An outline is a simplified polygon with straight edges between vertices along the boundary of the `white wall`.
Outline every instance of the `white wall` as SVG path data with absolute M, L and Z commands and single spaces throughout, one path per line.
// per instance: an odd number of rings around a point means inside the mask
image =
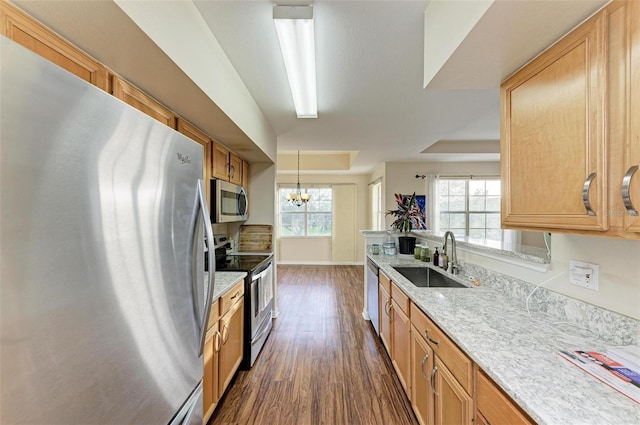
M 301 185 L 310 184 L 355 185 L 355 227 L 351 230 L 355 239 L 355 257 L 351 260 L 347 261 L 344 256 L 344 252 L 340 251 L 340 258 L 334 259 L 334 255 L 331 245 L 331 238 L 288 239 L 284 238 L 278 239 L 278 261 L 285 263 L 348 263 L 352 262 L 357 263 L 363 262 L 365 256 L 364 251 L 364 240 L 360 230 L 367 229 L 369 217 L 368 188 L 369 176 L 364 175 L 314 174 L 314 175 L 301 175 Z M 280 174 L 276 176 L 277 184 L 295 184 L 297 180 L 297 175 Z

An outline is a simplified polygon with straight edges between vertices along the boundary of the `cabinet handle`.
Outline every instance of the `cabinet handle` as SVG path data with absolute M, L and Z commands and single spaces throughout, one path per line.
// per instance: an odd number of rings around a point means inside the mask
M 439 341 L 434 340 L 430 338 L 428 334 L 428 330 L 425 329 L 424 334 L 426 339 L 430 342 L 436 345 L 437 346 L 439 345 Z
M 235 177 L 235 168 L 234 166 L 230 164 L 229 167 L 229 173 L 231 178 Z
M 622 198 L 626 209 L 629 215 L 634 216 L 640 215 L 633 205 L 630 196 L 630 188 L 631 180 L 634 174 L 638 169 L 638 164 L 629 168 L 623 179 L 622 190 Z
M 234 300 L 236 298 L 240 295 L 240 291 L 239 291 L 235 293 L 233 297 L 230 298 L 230 300 Z
M 438 370 L 437 366 L 434 366 L 433 370 L 432 370 L 430 382 L 431 388 L 433 392 L 436 397 L 439 395 L 435 389 L 434 384 L 434 379 L 435 375 Z
M 385 304 L 384 310 L 386 315 L 389 317 L 390 317 L 390 312 L 392 307 L 390 301 L 386 301 Z
M 226 344 L 227 340 L 228 342 L 229 334 L 229 329 L 227 324 L 226 323 L 223 325 L 222 334 L 222 345 Z
M 219 352 L 221 348 L 221 335 L 220 331 L 216 331 L 214 343 L 216 353 L 217 352 Z
M 425 364 L 428 359 L 428 354 L 425 354 L 421 363 L 421 370 L 423 377 L 426 380 L 424 381 L 428 381 L 428 377 L 427 376 L 424 368 Z
M 584 183 L 583 188 L 582 197 L 583 195 L 583 203 L 588 215 L 592 216 L 596 216 L 596 212 L 592 209 L 591 204 L 589 198 L 589 192 L 592 181 L 595 179 L 597 173 L 593 171 L 587 178 Z

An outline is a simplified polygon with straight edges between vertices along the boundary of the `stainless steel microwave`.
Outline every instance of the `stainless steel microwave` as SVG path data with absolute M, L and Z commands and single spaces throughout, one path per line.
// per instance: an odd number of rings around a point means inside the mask
M 246 190 L 244 187 L 218 179 L 211 179 L 211 199 L 212 203 L 211 220 L 214 223 L 219 223 L 245 221 L 248 219 L 248 199 Z

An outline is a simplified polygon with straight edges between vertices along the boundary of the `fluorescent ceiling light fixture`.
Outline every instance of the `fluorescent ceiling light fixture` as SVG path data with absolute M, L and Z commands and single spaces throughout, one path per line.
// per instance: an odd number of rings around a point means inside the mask
M 315 63 L 315 52 L 314 33 L 313 10 L 312 6 L 273 6 L 273 17 L 283 57 L 296 112 L 298 118 L 317 118 L 316 70 Z

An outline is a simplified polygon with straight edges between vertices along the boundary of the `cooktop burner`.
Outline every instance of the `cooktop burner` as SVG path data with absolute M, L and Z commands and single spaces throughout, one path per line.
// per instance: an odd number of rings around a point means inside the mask
M 216 261 L 216 271 L 245 271 L 249 272 L 254 270 L 272 256 L 270 255 L 254 255 L 250 254 L 246 255 L 236 255 L 230 254 L 226 256 L 225 261 Z

